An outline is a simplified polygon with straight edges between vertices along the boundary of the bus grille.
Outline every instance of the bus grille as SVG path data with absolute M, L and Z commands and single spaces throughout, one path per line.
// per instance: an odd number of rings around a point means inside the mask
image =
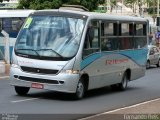
M 21 66 L 21 69 L 26 72 L 36 73 L 45 74 L 57 74 L 58 72 L 58 70 L 44 69 L 39 68 L 35 68 L 29 67 Z
M 56 80 L 51 80 L 38 78 L 33 78 L 29 77 L 19 76 L 18 78 L 21 80 L 35 82 L 43 83 L 54 84 L 58 84 L 60 83 Z

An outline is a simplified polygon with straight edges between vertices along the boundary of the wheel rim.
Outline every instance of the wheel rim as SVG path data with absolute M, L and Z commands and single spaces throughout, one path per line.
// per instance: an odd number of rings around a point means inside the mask
M 79 81 L 77 88 L 77 96 L 80 98 L 83 96 L 84 88 L 83 84 L 80 82 Z
M 127 87 L 127 80 L 126 75 L 123 80 L 122 85 L 124 89 Z

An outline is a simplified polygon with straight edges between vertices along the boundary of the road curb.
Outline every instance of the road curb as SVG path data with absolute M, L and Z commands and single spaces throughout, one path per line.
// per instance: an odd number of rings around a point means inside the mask
M 128 111 L 130 109 L 134 108 L 141 109 L 140 105 L 141 106 L 146 106 L 152 103 L 160 102 L 160 98 L 154 98 L 156 99 L 152 99 L 147 101 L 142 102 L 132 105 L 124 107 L 119 108 L 105 112 L 100 113 L 98 114 L 94 114 L 96 115 L 85 117 L 77 120 L 98 120 L 96 119 L 100 120 L 104 120 L 107 118 L 105 117 L 109 117 L 106 115 L 109 115 L 113 117 L 115 116 L 113 115 L 117 115 L 130 114 L 136 114 L 134 113 L 128 113 L 122 112 L 122 113 L 118 111 Z M 157 106 L 154 105 L 156 109 L 157 108 L 158 110 Z M 146 113 L 149 114 L 154 114 L 152 113 Z M 140 113 L 137 113 L 137 114 L 141 114 Z M 142 114 L 143 114 L 145 113 L 141 113 Z
M 6 73 L 5 72 L 5 62 L 4 61 L 0 61 L 0 74 Z
M 1 75 L 0 80 L 9 79 L 9 76 L 2 76 Z
M 10 68 L 10 64 L 6 64 L 4 61 L 0 61 L 0 80 L 4 79 L 8 79 L 9 78 Z

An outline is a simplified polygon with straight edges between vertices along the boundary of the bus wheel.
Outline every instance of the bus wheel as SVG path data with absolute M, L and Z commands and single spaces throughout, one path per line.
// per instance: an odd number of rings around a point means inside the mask
M 83 80 L 79 80 L 76 91 L 75 95 L 75 99 L 82 99 L 84 97 L 85 89 L 85 88 Z
M 125 90 L 127 87 L 129 79 L 128 78 L 126 73 L 124 73 L 121 83 L 118 84 L 120 90 Z
M 18 95 L 26 95 L 29 91 L 30 88 L 29 87 L 25 87 L 15 86 L 15 90 Z

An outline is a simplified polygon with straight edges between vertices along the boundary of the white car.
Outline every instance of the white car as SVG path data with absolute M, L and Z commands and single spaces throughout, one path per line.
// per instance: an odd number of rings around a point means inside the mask
M 160 52 L 159 48 L 153 45 L 149 45 L 148 48 L 147 60 L 146 67 L 147 69 L 150 68 L 150 65 L 157 65 L 155 66 L 160 67 Z

